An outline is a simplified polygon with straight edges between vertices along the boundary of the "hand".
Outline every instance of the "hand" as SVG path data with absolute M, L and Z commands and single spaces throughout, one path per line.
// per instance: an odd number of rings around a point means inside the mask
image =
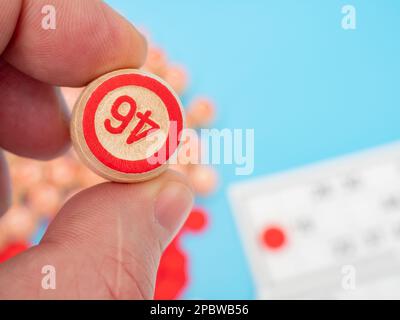
M 49 227 L 40 244 L 0 265 L 0 299 L 14 298 L 87 299 L 101 299 L 116 298 L 129 299 L 153 297 L 156 273 L 162 252 L 185 220 L 193 202 L 192 192 L 182 176 L 172 171 L 168 171 L 152 181 L 132 185 L 111 183 L 104 183 L 81 192 L 66 203 Z M 121 68 L 139 68 L 146 57 L 146 41 L 135 28 L 105 4 L 96 0 L 0 0 L 0 147 L 21 156 L 39 159 L 49 159 L 62 153 L 69 145 L 68 114 L 58 90 L 53 86 L 82 86 L 104 73 Z M 0 151 L 0 212 L 4 212 L 9 205 L 10 191 L 6 164 Z M 42 28 L 42 6 L 52 4 L 56 10 L 56 30 L 46 30 Z M 42 288 L 42 267 L 50 264 L 56 269 L 56 290 L 46 290 Z

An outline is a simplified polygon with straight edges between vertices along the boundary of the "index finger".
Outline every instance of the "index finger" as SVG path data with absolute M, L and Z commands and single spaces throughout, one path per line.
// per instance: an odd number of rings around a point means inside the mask
M 18 0 L 0 0 L 0 7 L 6 7 L 11 12 L 19 11 L 19 17 L 15 14 L 10 14 L 0 21 L 0 30 L 9 30 L 11 26 L 16 26 L 12 38 L 0 36 L 0 48 L 5 48 L 3 55 L 5 60 L 19 70 L 40 81 L 60 86 L 82 86 L 104 73 L 122 68 L 138 68 L 143 64 L 147 48 L 145 39 L 130 23 L 100 0 L 27 0 L 22 2 Z M 2 44 L 1 41 L 9 41 L 7 45 Z M 9 6 L 15 6 L 15 10 L 10 9 Z

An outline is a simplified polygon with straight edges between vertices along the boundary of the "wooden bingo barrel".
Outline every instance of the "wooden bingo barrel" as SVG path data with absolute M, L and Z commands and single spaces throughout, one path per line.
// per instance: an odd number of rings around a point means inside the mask
M 158 77 L 142 71 L 133 69 L 123 69 L 106 74 L 89 84 L 77 101 L 73 111 L 71 123 L 71 135 L 74 147 L 78 154 L 87 166 L 95 172 L 106 179 L 118 182 L 135 182 L 150 179 L 160 174 L 166 167 L 168 160 L 178 148 L 184 124 L 183 110 L 179 98 L 167 83 Z

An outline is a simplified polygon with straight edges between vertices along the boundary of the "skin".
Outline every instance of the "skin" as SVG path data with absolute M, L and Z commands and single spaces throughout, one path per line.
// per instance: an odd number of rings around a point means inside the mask
M 175 235 L 185 220 L 192 205 L 193 198 L 191 190 L 183 176 L 173 171 L 169 170 L 158 178 L 144 183 L 132 184 L 103 183 L 83 191 L 68 201 L 51 224 L 40 244 L 0 265 L 0 299 L 81 299 L 149 299 L 153 297 L 157 269 L 162 252 Z M 11 191 L 6 163 L 3 158 L 1 149 L 26 157 L 45 160 L 54 158 L 69 148 L 69 115 L 56 86 L 83 86 L 102 74 L 121 68 L 138 68 L 143 64 L 146 56 L 146 42 L 143 36 L 126 20 L 101 1 L 93 0 L 0 0 L 0 211 L 1 215 L 9 205 Z M 57 13 L 57 30 L 44 30 L 41 26 L 43 5 L 53 4 Z M 56 290 L 44 290 L 40 284 L 43 278 L 42 267 L 50 264 L 56 268 Z

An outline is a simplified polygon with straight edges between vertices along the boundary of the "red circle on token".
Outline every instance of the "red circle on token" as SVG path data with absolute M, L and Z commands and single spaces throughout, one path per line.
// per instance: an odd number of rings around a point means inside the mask
M 144 74 L 136 73 L 128 73 L 116 75 L 106 80 L 94 90 L 87 101 L 83 115 L 82 125 L 84 137 L 88 147 L 96 158 L 106 166 L 117 171 L 125 173 L 143 173 L 151 171 L 163 165 L 159 160 L 150 160 L 159 154 L 163 154 L 166 162 L 177 148 L 183 127 L 183 117 L 179 103 L 176 97 L 164 84 L 157 80 Z M 161 148 L 145 159 L 132 160 L 122 159 L 117 157 L 104 148 L 96 133 L 95 116 L 98 107 L 107 94 L 116 89 L 127 86 L 135 86 L 144 88 L 150 91 L 159 97 L 164 105 L 169 117 L 170 123 L 174 122 L 177 126 L 169 126 L 169 131 L 165 141 Z M 171 138 L 177 141 L 170 141 Z
M 267 247 L 271 249 L 277 249 L 281 247 L 285 244 L 286 240 L 285 235 L 282 229 L 278 227 L 274 226 L 270 226 L 272 227 L 267 227 L 262 234 L 262 238 L 263 244 Z

